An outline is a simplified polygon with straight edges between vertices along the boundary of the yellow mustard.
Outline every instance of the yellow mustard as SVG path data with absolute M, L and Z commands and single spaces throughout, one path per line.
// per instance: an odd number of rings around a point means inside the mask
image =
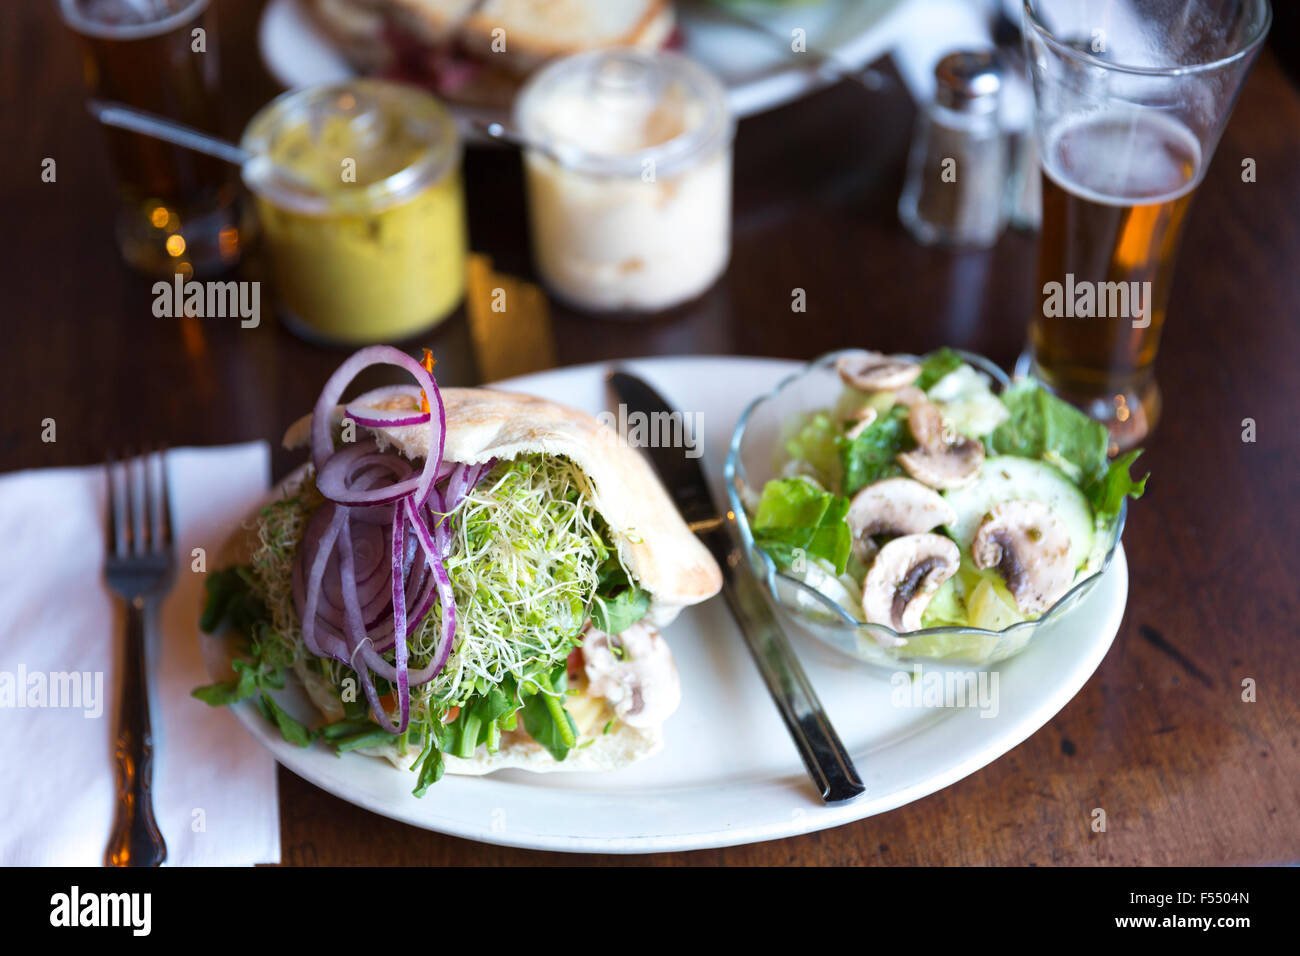
M 307 337 L 348 344 L 401 340 L 428 330 L 448 316 L 464 298 L 466 238 L 460 144 L 451 115 L 432 96 L 411 87 L 370 79 L 292 92 L 268 104 L 250 123 L 242 142 L 246 149 L 271 161 L 245 169 L 245 179 L 255 195 L 267 245 L 279 308 L 291 326 Z

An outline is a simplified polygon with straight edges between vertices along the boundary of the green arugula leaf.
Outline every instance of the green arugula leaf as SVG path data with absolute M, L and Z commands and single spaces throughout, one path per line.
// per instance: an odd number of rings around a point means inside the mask
M 373 724 L 372 729 L 364 730 L 334 739 L 332 742 L 337 754 L 341 755 L 352 750 L 381 746 L 395 742 L 398 738 L 394 735 Z
M 493 685 L 484 693 L 462 704 L 457 718 L 444 724 L 441 732 L 445 740 L 444 748 L 455 755 L 467 759 L 473 756 L 479 745 L 487 742 L 500 731 L 498 720 L 518 709 L 519 703 L 515 700 L 514 681 L 507 676 L 500 685 Z
M 417 784 L 412 792 L 415 797 L 419 798 L 424 796 L 430 786 L 440 780 L 443 775 L 445 768 L 442 752 L 439 748 L 436 735 L 431 733 L 423 749 L 411 769 L 417 772 Z
M 257 628 L 267 622 L 268 614 L 264 604 L 257 595 L 250 577 L 252 571 L 245 567 L 233 567 L 209 574 L 205 581 L 206 596 L 205 603 L 200 619 L 200 628 L 205 633 L 216 633 L 225 625 L 246 636 L 254 636 Z
M 622 591 L 612 597 L 603 597 L 598 593 L 594 598 L 590 613 L 594 625 L 600 630 L 610 634 L 620 634 L 645 616 L 649 609 L 650 598 L 648 593 L 638 588 L 633 587 Z
M 525 731 L 558 761 L 563 761 L 577 742 L 577 727 L 571 715 L 565 710 L 562 702 L 567 682 L 566 665 L 562 663 L 555 668 L 549 676 L 540 674 L 532 680 L 536 686 L 535 691 L 524 699 L 522 713 Z
M 308 747 L 314 739 L 315 734 L 283 710 L 269 694 L 262 694 L 258 699 L 258 705 L 264 716 L 278 727 L 284 739 L 290 743 L 300 747 Z
M 325 725 L 318 730 L 318 736 L 327 741 L 339 740 L 378 728 L 374 721 L 368 718 L 359 718 L 345 717 L 344 719 Z
M 620 634 L 649 613 L 650 595 L 632 582 L 616 556 L 611 555 L 598 570 L 598 584 L 589 613 L 593 623 L 598 629 L 609 634 Z
M 191 691 L 191 696 L 212 706 L 225 706 L 248 698 L 258 691 L 256 671 L 250 668 L 238 669 L 237 676 L 230 680 L 199 687 Z

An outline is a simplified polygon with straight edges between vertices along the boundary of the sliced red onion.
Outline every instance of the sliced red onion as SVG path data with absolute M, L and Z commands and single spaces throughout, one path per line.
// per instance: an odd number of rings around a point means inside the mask
M 349 505 L 369 505 L 392 502 L 408 494 L 414 494 L 419 505 L 424 503 L 442 462 L 445 445 L 446 415 L 441 396 L 433 377 L 418 361 L 400 350 L 389 346 L 369 346 L 353 354 L 331 375 L 317 400 L 312 419 L 312 455 L 317 474 L 318 487 L 325 496 L 338 503 Z M 434 430 L 429 442 L 430 453 L 426 457 L 424 467 L 418 477 L 399 482 L 384 489 L 372 489 L 353 496 L 333 482 L 323 483 L 323 472 L 334 451 L 331 435 L 332 414 L 348 384 L 364 369 L 372 364 L 389 364 L 405 369 L 415 378 L 436 414 L 431 414 L 427 425 Z
M 363 427 L 399 427 L 426 424 L 431 420 L 431 413 L 415 408 L 385 408 L 376 406 L 390 402 L 396 397 L 418 399 L 418 393 L 413 393 L 409 386 L 396 385 L 372 390 L 345 405 L 346 416 Z
M 317 472 L 316 483 L 322 495 L 336 503 L 352 507 L 390 504 L 410 495 L 419 493 L 426 478 L 431 482 L 437 471 L 426 466 L 416 477 L 407 477 L 413 470 L 409 462 L 395 453 L 380 453 L 374 441 L 365 441 L 349 446 L 331 455 Z M 378 480 L 381 476 L 397 479 L 387 484 L 380 484 Z
M 380 346 L 363 349 L 345 361 L 328 381 L 316 405 L 312 425 L 312 453 L 318 489 L 328 500 L 310 521 L 293 568 L 293 593 L 302 624 L 304 642 L 313 654 L 346 662 L 355 669 L 377 723 L 391 734 L 404 733 L 410 722 L 410 689 L 432 680 L 444 668 L 454 646 L 456 623 L 454 593 L 443 560 L 451 550 L 450 514 L 491 468 L 495 460 L 475 465 L 444 462 L 446 411 L 434 379 L 418 362 L 396 349 Z M 368 440 L 334 451 L 331 435 L 331 414 L 347 384 L 367 365 L 383 363 L 408 369 L 430 400 L 431 413 L 369 408 L 366 403 L 380 403 L 413 393 L 409 385 L 372 391 L 346 406 L 347 416 L 366 427 L 429 426 L 429 454 L 417 472 L 413 463 L 394 452 L 381 452 L 376 441 Z M 432 610 L 435 599 L 441 607 L 439 637 L 429 664 L 412 672 L 408 638 Z M 393 683 L 398 703 L 397 721 L 393 721 L 379 699 L 375 675 Z M 394 659 L 391 663 L 382 656 L 391 649 Z M 407 539 L 408 524 L 415 540 Z
M 399 734 L 405 731 L 409 723 L 410 699 L 407 667 L 408 659 L 405 581 L 405 504 L 394 505 L 392 532 L 392 597 L 394 640 L 394 664 L 399 711 L 399 719 L 395 728 L 391 733 Z
M 431 495 L 431 499 L 427 510 L 432 524 L 432 535 L 434 540 L 436 553 L 441 557 L 446 558 L 451 552 L 451 531 L 449 510 L 443 493 L 435 489 Z
M 334 544 L 346 523 L 347 513 L 344 509 L 334 508 L 327 503 L 309 525 L 300 555 L 311 554 L 311 566 L 306 575 L 306 586 L 300 616 L 303 640 L 308 649 L 316 656 L 347 660 L 347 648 L 342 640 L 333 635 L 317 634 L 317 607 L 319 603 L 323 575 Z M 312 535 L 312 523 L 317 523 L 316 518 L 321 518 L 326 524 L 323 530 L 317 530 L 314 553 L 308 543 Z

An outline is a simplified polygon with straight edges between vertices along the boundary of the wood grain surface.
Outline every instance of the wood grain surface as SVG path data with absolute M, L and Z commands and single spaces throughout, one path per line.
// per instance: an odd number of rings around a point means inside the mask
M 941 792 L 873 819 L 797 838 L 719 850 L 625 858 L 575 857 L 486 846 L 423 831 L 362 811 L 280 770 L 283 859 L 288 864 L 551 864 L 581 862 L 667 864 L 1234 864 L 1300 862 L 1300 657 L 1297 653 L 1300 492 L 1300 321 L 1300 96 L 1268 51 L 1249 80 L 1190 215 L 1158 369 L 1166 411 L 1141 463 L 1154 475 L 1126 530 L 1132 585 L 1124 624 L 1100 670 L 1057 718 L 996 763 Z M 77 47 L 50 4 L 23 0 L 0 9 L 0 199 L 4 228 L 0 272 L 0 470 L 88 463 L 116 444 L 163 441 L 173 446 L 271 439 L 307 407 L 342 353 L 306 345 L 269 317 L 251 331 L 232 321 L 155 319 L 149 282 L 120 265 L 112 240 L 113 182 L 99 132 L 85 112 Z M 991 252 L 957 253 L 922 248 L 907 238 L 894 212 L 915 113 L 897 81 L 875 94 L 846 83 L 741 124 L 736 145 L 735 249 L 728 273 L 703 299 L 652 322 L 606 321 L 551 307 L 560 365 L 647 354 L 740 354 L 806 358 L 850 344 L 918 352 L 946 343 L 980 351 L 1009 367 L 1018 351 L 1033 298 L 1035 236 L 1008 234 Z M 472 248 L 491 256 L 494 269 L 532 280 L 518 156 L 508 151 L 472 149 L 466 163 Z M 228 129 L 233 134 L 276 89 L 256 54 L 257 0 L 217 0 Z M 444 385 L 478 381 L 463 310 L 429 339 Z M 808 314 L 791 315 L 794 288 L 807 290 Z M 41 420 L 58 421 L 58 443 L 41 442 Z M 1100 806 L 1108 816 L 1106 833 L 1091 832 L 1091 812 Z M 58 160 L 57 183 L 39 180 L 45 157 Z M 1256 160 L 1257 182 L 1241 181 L 1244 158 Z M 1256 442 L 1242 441 L 1244 419 L 1256 422 Z M 296 462 L 277 451 L 277 478 Z M 1242 701 L 1247 679 L 1256 683 L 1256 701 Z

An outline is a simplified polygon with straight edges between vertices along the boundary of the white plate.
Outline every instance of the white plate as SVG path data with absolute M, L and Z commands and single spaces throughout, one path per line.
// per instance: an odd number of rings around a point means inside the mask
M 552 850 L 618 853 L 685 850 L 768 840 L 847 823 L 915 801 L 974 772 L 1029 737 L 1064 706 L 1094 672 L 1113 640 L 1125 608 L 1128 574 L 1122 549 L 1095 591 L 1047 641 L 1038 642 L 997 670 L 998 713 L 987 717 L 978 709 L 895 706 L 889 674 L 838 656 L 786 621 L 800 657 L 862 776 L 868 792 L 855 802 L 833 807 L 821 805 L 722 599 L 688 610 L 666 631 L 685 686 L 683 704 L 667 725 L 663 752 L 627 769 L 607 774 L 502 772 L 488 777 L 445 776 L 422 800 L 410 796 L 414 776 L 358 754 L 340 758 L 320 745 L 305 750 L 286 744 L 249 702 L 234 708 L 241 722 L 292 771 L 345 800 L 409 824 L 485 842 Z M 719 486 L 727 440 L 746 402 L 800 367 L 789 361 L 715 357 L 630 360 L 619 364 L 642 375 L 682 411 L 704 410 L 699 424 L 708 476 Z M 566 368 L 513 380 L 506 385 L 595 412 L 609 407 L 603 381 L 606 365 Z M 208 640 L 205 650 L 212 668 L 222 659 L 219 642 Z M 286 704 L 302 718 L 311 713 L 299 699 Z
M 678 9 L 687 53 L 711 67 L 727 86 L 733 112 L 742 117 L 781 105 L 818 87 L 822 82 L 781 47 L 783 41 L 715 19 L 693 6 Z M 837 63 L 855 67 L 865 66 L 885 53 L 895 42 L 903 0 L 831 0 L 786 9 L 770 8 L 760 3 L 741 10 L 750 20 L 760 16 L 779 37 L 788 37 L 794 28 L 805 29 L 807 48 L 834 57 Z M 259 23 L 259 49 L 267 68 L 284 87 L 295 87 L 343 81 L 356 73 L 331 43 L 300 0 L 270 0 Z M 500 118 L 495 112 L 453 107 L 460 117 Z

